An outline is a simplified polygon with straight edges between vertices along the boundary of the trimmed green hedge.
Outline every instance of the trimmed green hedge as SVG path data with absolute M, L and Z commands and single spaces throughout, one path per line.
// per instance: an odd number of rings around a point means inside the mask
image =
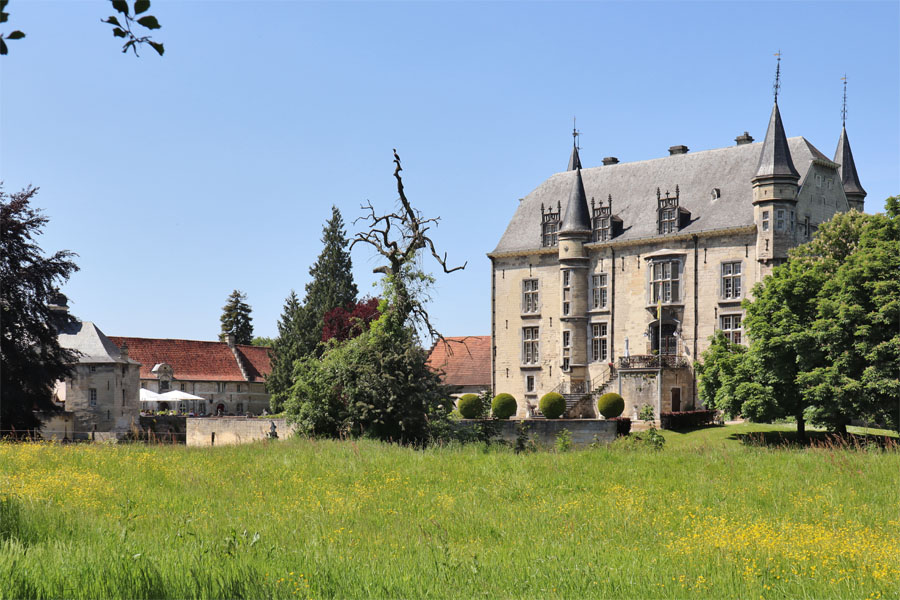
M 505 393 L 501 393 L 494 397 L 491 408 L 493 416 L 498 419 L 507 419 L 516 414 L 517 410 L 517 404 L 516 400 L 511 394 Z
M 608 419 L 619 417 L 624 412 L 624 400 L 621 395 L 612 392 L 602 395 L 598 400 L 597 406 L 599 413 Z
M 539 402 L 539 407 L 542 414 L 549 419 L 555 419 L 560 417 L 564 414 L 566 407 L 565 398 L 557 392 L 551 392 L 544 395 Z
M 484 409 L 480 397 L 475 394 L 466 394 L 461 396 L 458 402 L 457 409 L 462 417 L 468 419 L 472 419 L 481 417 Z

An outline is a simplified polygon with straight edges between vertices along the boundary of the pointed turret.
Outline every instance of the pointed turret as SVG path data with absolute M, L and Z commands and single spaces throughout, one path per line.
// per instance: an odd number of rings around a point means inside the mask
M 577 145 L 573 145 L 572 153 L 569 161 L 567 171 L 573 171 L 577 169 L 581 169 L 582 167 Z
M 575 169 L 575 176 L 565 214 L 559 229 L 560 234 L 565 233 L 591 233 L 591 228 L 590 215 L 580 167 Z
M 842 131 L 835 154 L 834 162 L 839 164 L 839 174 L 843 189 L 847 198 L 850 208 L 862 212 L 864 208 L 864 200 L 867 194 L 860 183 L 846 130 L 847 100 L 847 78 L 845 73 L 843 79 Z
M 776 101 L 773 107 L 767 131 L 760 155 L 757 171 L 753 179 L 754 184 L 759 180 L 774 178 L 798 181 L 800 177 L 793 164 L 779 109 Z

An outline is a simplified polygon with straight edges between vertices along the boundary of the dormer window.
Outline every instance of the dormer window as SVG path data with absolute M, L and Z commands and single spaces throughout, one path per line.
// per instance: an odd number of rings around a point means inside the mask
M 659 188 L 657 188 L 658 211 L 658 234 L 670 234 L 676 232 L 689 223 L 690 219 L 690 212 L 680 206 L 680 190 L 678 185 L 676 185 L 675 192 L 675 196 L 671 197 L 668 191 L 662 196 Z
M 591 200 L 592 214 L 592 242 L 601 242 L 610 240 L 621 232 L 621 219 L 611 213 L 612 196 L 608 195 L 608 206 L 603 206 L 602 199 L 598 206 L 593 199 Z
M 561 207 L 559 202 L 555 212 L 550 208 L 546 209 L 542 203 L 541 207 L 542 243 L 542 247 L 552 247 L 558 245 L 558 233 L 560 221 Z

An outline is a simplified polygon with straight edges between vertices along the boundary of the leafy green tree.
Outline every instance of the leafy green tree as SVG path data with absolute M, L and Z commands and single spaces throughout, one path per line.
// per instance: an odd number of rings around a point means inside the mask
M 251 345 L 259 347 L 272 347 L 276 339 L 270 337 L 260 336 L 255 336 L 251 341 Z
M 751 343 L 748 351 L 741 352 L 716 340 L 706 353 L 700 371 L 700 394 L 705 403 L 734 414 L 738 412 L 753 420 L 764 421 L 787 417 L 796 418 L 799 438 L 804 439 L 806 421 L 842 432 L 853 419 L 874 421 L 896 429 L 900 423 L 900 333 L 897 326 L 900 321 L 900 230 L 896 197 L 887 200 L 887 214 L 869 215 L 854 211 L 839 214 L 820 228 L 812 241 L 793 250 L 789 260 L 753 289 L 754 300 L 745 302 L 745 326 Z
M 253 332 L 251 312 L 251 308 L 246 302 L 246 294 L 238 290 L 234 290 L 229 296 L 220 318 L 221 326 L 220 341 L 224 341 L 228 334 L 234 334 L 235 343 L 250 345 L 253 339 Z
M 49 307 L 57 292 L 57 287 L 79 269 L 72 260 L 75 255 L 68 251 L 59 251 L 47 258 L 35 240 L 49 220 L 29 204 L 39 189 L 31 188 L 8 195 L 0 188 L 0 327 L 0 364 L 0 438 L 13 429 L 21 431 L 38 427 L 41 423 L 32 411 L 53 409 L 52 393 L 55 382 L 71 375 L 71 366 L 77 358 L 74 352 L 59 347 L 57 329 L 61 324 Z
M 448 395 L 438 376 L 427 367 L 427 353 L 419 342 L 417 326 L 423 326 L 429 333 L 436 334 L 429 320 L 425 305 L 431 277 L 422 273 L 416 266 L 419 251 L 428 248 L 446 273 L 465 267 L 447 269 L 445 256 L 440 256 L 426 233 L 437 218 L 425 218 L 410 205 L 403 188 L 400 160 L 395 151 L 395 173 L 402 210 L 379 216 L 370 203 L 365 218 L 369 230 L 357 234 L 353 243 L 362 242 L 370 245 L 388 262 L 374 270 L 383 274 L 383 297 L 379 307 L 380 316 L 361 335 L 342 342 L 332 341 L 319 361 L 311 355 L 295 364 L 294 385 L 285 407 L 289 417 L 309 433 L 320 435 L 369 435 L 380 439 L 412 444 L 422 444 L 428 441 L 434 422 L 445 419 L 450 407 L 443 399 Z

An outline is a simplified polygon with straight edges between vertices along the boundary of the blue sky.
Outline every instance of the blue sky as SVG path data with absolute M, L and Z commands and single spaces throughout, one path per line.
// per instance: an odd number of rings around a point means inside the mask
M 884 198 L 900 191 L 900 5 L 896 2 L 742 2 L 414 3 L 153 1 L 152 12 L 164 26 L 153 37 L 166 45 L 165 57 L 124 55 L 102 19 L 112 13 L 108 2 L 11 0 L 6 30 L 23 29 L 28 37 L 10 43 L 10 54 L 0 59 L 0 174 L 9 193 L 30 184 L 42 188 L 35 202 L 51 220 L 39 242 L 47 252 L 65 248 L 78 252 L 81 270 L 64 286 L 73 313 L 113 335 L 215 339 L 224 300 L 234 288 L 247 292 L 257 335 L 274 335 L 285 298 L 293 287 L 302 296 L 332 204 L 341 208 L 351 234 L 362 202 L 389 209 L 396 198 L 391 149 L 402 155 L 407 195 L 426 215 L 443 217 L 433 238 L 454 264 L 469 261 L 465 271 L 438 276 L 431 311 L 444 335 L 490 334 L 490 263 L 485 254 L 494 248 L 521 198 L 568 163 L 573 115 L 578 117 L 584 167 L 599 165 L 604 155 L 632 161 L 665 156 L 670 145 L 685 144 L 693 151 L 729 146 L 744 129 L 761 140 L 770 114 L 776 50 L 781 49 L 783 81 L 779 102 L 788 136 L 803 135 L 830 157 L 840 136 L 841 75 L 849 78 L 848 131 L 870 212 L 882 211 Z M 368 248 L 353 249 L 354 273 L 362 294 L 377 293 L 372 269 L 380 263 Z

